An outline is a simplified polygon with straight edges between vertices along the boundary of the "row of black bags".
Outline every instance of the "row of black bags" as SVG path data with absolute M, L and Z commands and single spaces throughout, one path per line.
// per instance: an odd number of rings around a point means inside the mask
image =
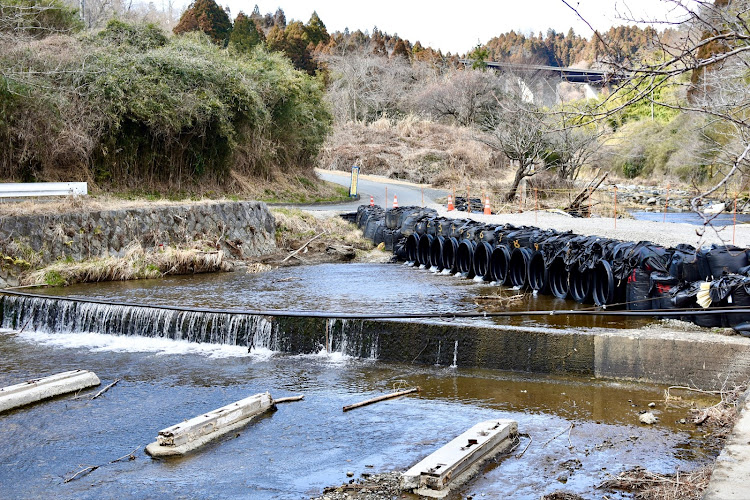
M 398 259 L 448 273 L 458 273 L 468 278 L 478 277 L 486 281 L 611 308 L 653 312 L 659 315 L 683 319 L 707 327 L 730 326 L 742 333 L 750 333 L 750 316 L 730 309 L 750 309 L 750 250 L 732 246 L 711 246 L 698 248 L 688 245 L 666 248 L 648 241 L 632 242 L 523 226 L 488 224 L 472 220 L 439 217 L 434 210 L 411 206 L 385 210 L 381 207 L 361 205 L 353 218 L 366 237 L 394 252 Z M 677 311 L 668 315 L 673 309 L 690 309 L 694 311 Z

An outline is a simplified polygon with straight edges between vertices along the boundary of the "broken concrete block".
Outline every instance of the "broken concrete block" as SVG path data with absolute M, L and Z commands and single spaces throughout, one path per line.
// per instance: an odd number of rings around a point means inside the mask
M 227 433 L 237 429 L 249 423 L 254 417 L 274 408 L 274 404 L 270 394 L 266 392 L 257 394 L 159 431 L 156 442 L 149 444 L 144 451 L 153 457 L 162 457 L 183 455 Z
M 101 381 L 94 373 L 86 370 L 74 370 L 42 378 L 30 380 L 25 382 L 0 389 L 0 412 L 23 406 L 60 395 L 78 391 L 82 389 L 99 385 Z
M 517 422 L 505 419 L 496 419 L 479 423 L 457 437 L 418 463 L 402 475 L 401 488 L 405 490 L 412 490 L 419 495 L 437 498 L 442 498 L 448 495 L 450 491 L 464 483 L 474 475 L 485 461 L 511 448 L 517 432 Z

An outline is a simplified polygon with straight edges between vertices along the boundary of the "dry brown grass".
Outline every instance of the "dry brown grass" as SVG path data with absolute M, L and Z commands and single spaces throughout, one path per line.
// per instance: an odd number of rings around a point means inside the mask
M 678 471 L 672 474 L 661 474 L 652 472 L 640 467 L 625 471 L 601 484 L 599 488 L 607 490 L 618 490 L 632 493 L 634 498 L 640 500 L 685 500 L 700 499 L 708 485 L 713 469 L 713 464 L 708 464 L 687 473 Z M 706 391 L 689 387 L 677 386 L 669 387 L 665 392 L 665 400 L 668 404 L 682 399 L 673 393 L 682 390 L 700 393 L 710 397 L 719 397 L 720 401 L 716 404 L 703 408 L 693 408 L 689 411 L 693 416 L 692 423 L 700 426 L 710 434 L 712 440 L 723 445 L 730 433 L 738 417 L 737 405 L 748 386 L 743 384 L 730 389 L 715 391 Z
M 364 237 L 361 230 L 337 216 L 323 215 L 318 215 L 298 209 L 276 208 L 271 210 L 276 220 L 276 239 L 277 247 L 283 250 L 295 250 L 318 234 L 325 233 L 323 237 L 310 244 L 310 250 L 319 250 L 324 251 L 326 246 L 332 243 L 348 245 L 360 250 L 369 250 L 373 248 L 372 242 Z
M 651 472 L 639 467 L 621 473 L 615 478 L 606 481 L 599 486 L 601 488 L 631 492 L 634 498 L 640 500 L 696 500 L 702 498 L 702 494 L 708 485 L 712 471 L 712 466 L 708 465 L 692 471 L 665 475 Z
M 139 245 L 130 246 L 123 257 L 112 257 L 92 259 L 81 262 L 72 262 L 62 261 L 29 273 L 22 277 L 21 285 L 42 285 L 65 286 L 77 283 L 109 281 L 119 281 L 160 277 L 166 275 L 193 274 L 229 270 L 223 251 L 208 251 L 198 248 L 179 248 L 167 247 L 162 250 L 146 250 Z
M 322 149 L 319 158 L 321 168 L 337 170 L 347 170 L 354 164 L 361 166 L 363 174 L 373 174 L 444 187 L 464 184 L 467 179 L 479 179 L 485 182 L 498 174 L 496 169 L 498 160 L 489 147 L 476 140 L 477 131 L 466 127 L 450 126 L 411 116 L 396 121 L 384 118 L 369 124 L 351 122 L 337 125 Z

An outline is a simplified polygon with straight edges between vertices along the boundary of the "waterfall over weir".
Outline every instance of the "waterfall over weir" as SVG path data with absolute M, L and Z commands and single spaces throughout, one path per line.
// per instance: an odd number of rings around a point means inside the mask
M 262 348 L 277 352 L 300 353 L 314 353 L 326 349 L 349 356 L 377 359 L 378 355 L 378 335 L 363 333 L 361 321 L 350 320 L 269 316 L 203 311 L 195 311 L 78 301 L 67 299 L 0 295 L 0 328 L 16 330 L 31 330 L 46 333 L 95 333 L 122 336 L 136 336 Z

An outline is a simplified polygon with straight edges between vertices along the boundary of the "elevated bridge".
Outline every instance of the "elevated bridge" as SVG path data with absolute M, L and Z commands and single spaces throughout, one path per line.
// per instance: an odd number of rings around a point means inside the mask
M 583 85 L 583 95 L 587 98 L 597 97 L 603 88 L 607 88 L 611 85 L 616 85 L 625 78 L 617 73 L 601 70 L 514 63 L 489 61 L 485 63 L 488 68 L 517 77 L 524 88 L 524 96 L 540 105 L 551 106 L 566 100 L 560 95 L 560 84 L 565 83 Z M 461 59 L 460 63 L 466 66 L 472 65 L 475 60 L 467 59 Z

